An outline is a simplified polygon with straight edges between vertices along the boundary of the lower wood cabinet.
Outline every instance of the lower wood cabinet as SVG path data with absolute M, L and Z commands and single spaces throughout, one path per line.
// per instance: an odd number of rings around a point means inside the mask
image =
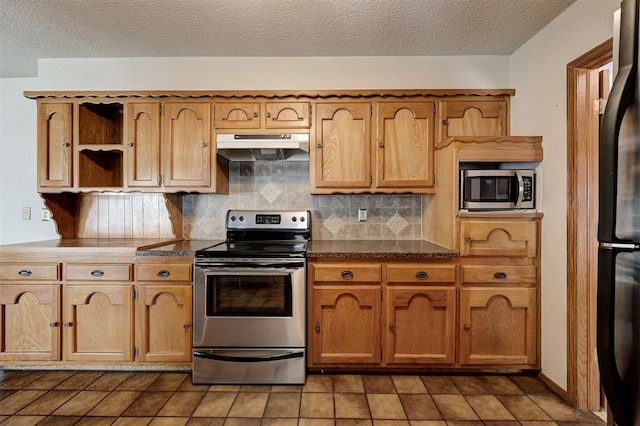
M 64 344 L 63 359 L 69 361 L 133 361 L 133 284 L 118 285 L 80 285 L 64 285 L 63 292 L 63 338 Z
M 535 366 L 537 361 L 537 304 L 536 289 L 532 287 L 467 287 L 460 289 L 460 365 L 482 365 L 512 365 Z

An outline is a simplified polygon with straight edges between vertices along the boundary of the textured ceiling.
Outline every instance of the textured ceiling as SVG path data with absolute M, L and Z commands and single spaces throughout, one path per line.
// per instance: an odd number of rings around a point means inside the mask
M 403 56 L 462 55 L 510 55 L 576 0 L 0 0 L 0 77 L 37 76 L 37 58 L 136 57 L 225 56 Z

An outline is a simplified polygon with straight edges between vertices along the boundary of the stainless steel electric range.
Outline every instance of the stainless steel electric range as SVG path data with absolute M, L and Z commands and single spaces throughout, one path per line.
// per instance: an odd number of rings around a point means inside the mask
M 305 326 L 306 320 L 306 249 L 311 236 L 310 215 L 309 211 L 265 211 L 229 210 L 226 216 L 226 241 L 195 252 L 195 267 L 193 353 L 193 382 L 204 384 L 301 384 L 305 382 L 306 350 Z

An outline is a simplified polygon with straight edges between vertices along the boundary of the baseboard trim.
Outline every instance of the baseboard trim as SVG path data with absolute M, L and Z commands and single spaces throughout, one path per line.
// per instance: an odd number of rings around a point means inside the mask
M 567 391 L 563 389 L 548 377 L 541 372 L 538 373 L 538 378 L 549 387 L 551 391 L 559 397 L 566 402 L 568 402 L 568 395 Z

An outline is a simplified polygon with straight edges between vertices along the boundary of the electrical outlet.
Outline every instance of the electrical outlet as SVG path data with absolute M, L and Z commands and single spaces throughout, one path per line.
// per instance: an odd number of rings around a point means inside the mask
M 22 220 L 31 220 L 31 208 L 29 207 L 23 207 L 22 210 Z
M 359 209 L 358 212 L 358 221 L 361 222 L 366 222 L 367 220 L 367 209 Z
M 50 210 L 46 208 L 42 208 L 41 213 L 41 220 L 44 221 L 50 221 L 51 219 L 51 212 Z

